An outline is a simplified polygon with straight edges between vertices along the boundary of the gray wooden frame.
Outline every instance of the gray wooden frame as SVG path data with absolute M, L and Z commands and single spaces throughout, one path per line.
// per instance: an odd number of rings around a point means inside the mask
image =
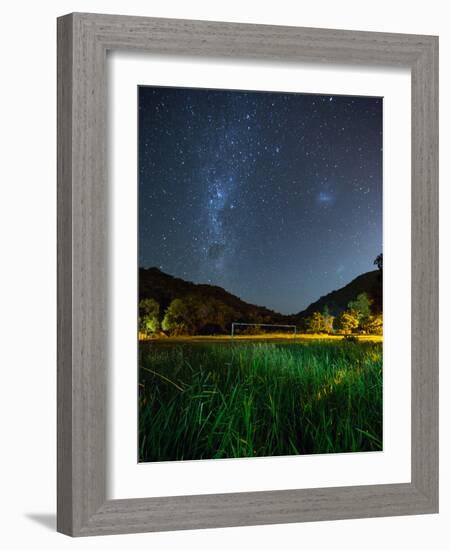
M 266 524 L 397 515 L 434 513 L 438 511 L 438 127 L 438 37 L 430 36 L 363 32 L 75 13 L 58 18 L 58 484 L 57 527 L 60 532 L 75 536 Z M 412 482 L 397 484 L 118 500 L 107 500 L 106 440 L 107 314 L 108 186 L 106 168 L 106 51 L 125 49 L 154 53 L 205 55 L 262 59 L 409 67 L 412 75 Z

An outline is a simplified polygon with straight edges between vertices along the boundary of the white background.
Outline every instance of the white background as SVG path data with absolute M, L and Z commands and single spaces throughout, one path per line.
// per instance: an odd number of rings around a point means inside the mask
M 119 52 L 111 55 L 108 61 L 109 123 L 111 129 L 108 148 L 112 219 L 109 226 L 112 236 L 110 246 L 112 283 L 109 298 L 111 310 L 111 338 L 108 405 L 109 437 L 108 456 L 112 459 L 109 469 L 109 498 L 128 498 L 251 491 L 406 482 L 410 482 L 410 336 L 410 273 L 411 269 L 410 232 L 410 156 L 411 71 L 354 67 L 335 67 L 306 64 L 258 64 L 241 61 L 238 66 L 230 60 L 191 60 Z M 385 331 L 383 351 L 383 401 L 384 411 L 383 452 L 338 454 L 222 460 L 189 461 L 137 464 L 137 370 L 129 367 L 137 364 L 136 315 L 137 277 L 137 185 L 130 185 L 137 175 L 137 84 L 275 90 L 383 96 L 383 204 L 383 234 L 384 279 L 383 284 Z M 402 231 L 398 231 L 398 212 L 402 212 Z
M 129 549 L 150 545 L 154 548 L 244 548 L 251 545 L 260 548 L 312 546 L 316 548 L 375 549 L 394 547 L 400 543 L 407 548 L 447 548 L 450 513 L 449 482 L 450 447 L 449 440 L 450 405 L 446 396 L 450 375 L 448 370 L 449 354 L 443 348 L 441 356 L 441 514 L 436 516 L 373 519 L 290 525 L 254 527 L 71 540 L 54 532 L 56 459 L 55 453 L 56 269 L 55 239 L 56 233 L 56 47 L 55 16 L 72 11 L 85 11 L 295 25 L 380 31 L 440 34 L 441 98 L 448 98 L 450 93 L 450 31 L 444 2 L 396 2 L 381 0 L 375 3 L 345 0 L 304 3 L 280 0 L 275 3 L 232 0 L 225 2 L 168 0 L 158 3 L 131 0 L 123 1 L 70 1 L 25 2 L 18 0 L 2 8 L 1 58 L 2 82 L 0 89 L 1 174 L 0 231 L 2 262 L 0 291 L 1 415 L 1 544 L 7 548 L 41 547 L 54 548 L 77 547 L 120 548 L 126 545 Z M 441 185 L 441 281 L 450 280 L 450 252 L 449 185 Z M 441 101 L 441 182 L 448 182 L 450 137 L 448 100 Z M 450 305 L 449 285 L 441 285 L 442 336 L 450 330 L 447 312 Z

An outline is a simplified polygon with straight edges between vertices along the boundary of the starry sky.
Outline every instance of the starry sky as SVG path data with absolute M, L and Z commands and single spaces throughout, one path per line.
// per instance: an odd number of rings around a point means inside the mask
M 324 294 L 343 286 L 362 273 L 375 269 L 373 261 L 382 250 L 382 98 L 271 92 L 256 92 L 139 86 L 138 90 L 139 144 L 139 266 L 156 267 L 167 273 L 193 282 L 219 285 L 248 302 L 267 307 L 281 313 L 297 313 Z

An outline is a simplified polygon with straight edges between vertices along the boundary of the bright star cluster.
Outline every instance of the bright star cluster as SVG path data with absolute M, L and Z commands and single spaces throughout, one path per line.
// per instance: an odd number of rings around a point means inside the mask
M 139 87 L 139 264 L 145 267 L 155 266 L 167 273 L 194 282 L 218 285 L 249 302 L 268 307 L 282 313 L 298 312 L 323 295 L 342 286 L 358 275 L 374 268 L 373 260 L 382 250 L 382 98 L 370 97 L 155 87 Z

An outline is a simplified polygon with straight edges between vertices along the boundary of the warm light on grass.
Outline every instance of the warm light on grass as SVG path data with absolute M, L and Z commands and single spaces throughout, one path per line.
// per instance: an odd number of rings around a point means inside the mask
M 222 342 L 245 341 L 255 341 L 260 342 L 277 340 L 281 341 L 315 341 L 319 340 L 338 341 L 345 339 L 347 335 L 335 334 L 325 334 L 299 333 L 295 334 L 277 333 L 268 333 L 256 335 L 239 335 L 231 336 L 227 334 L 223 335 L 198 335 L 190 336 L 186 335 L 180 336 L 165 336 L 157 335 L 149 337 L 139 332 L 139 341 L 173 342 Z M 383 335 L 371 335 L 359 334 L 355 337 L 362 342 L 383 342 Z

